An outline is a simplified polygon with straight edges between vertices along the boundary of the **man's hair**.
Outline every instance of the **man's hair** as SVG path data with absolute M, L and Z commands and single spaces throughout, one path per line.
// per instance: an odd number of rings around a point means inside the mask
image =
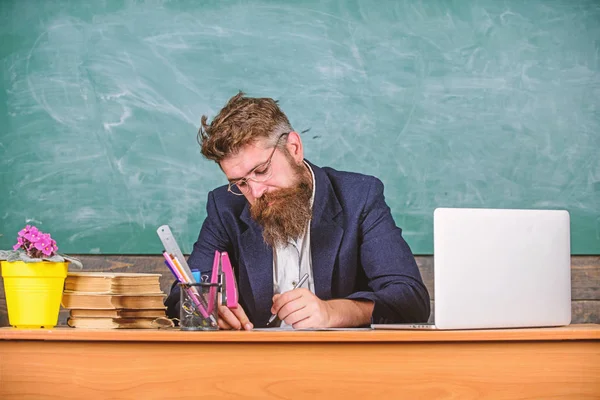
M 201 119 L 201 125 L 197 137 L 201 148 L 201 152 L 205 157 L 218 163 L 228 156 L 236 153 L 244 146 L 263 138 L 271 138 L 274 146 L 276 141 L 282 134 L 291 132 L 293 130 L 286 115 L 280 109 L 276 101 L 270 98 L 255 98 L 245 97 L 244 93 L 240 91 L 237 95 L 233 96 L 221 110 L 211 123 L 207 125 L 207 118 L 204 114 Z

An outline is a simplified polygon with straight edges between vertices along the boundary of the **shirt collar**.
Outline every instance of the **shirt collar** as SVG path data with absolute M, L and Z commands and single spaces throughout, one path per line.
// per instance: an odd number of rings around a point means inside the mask
M 315 176 L 313 171 L 309 163 L 305 160 L 304 159 L 304 164 L 306 165 L 309 170 L 311 174 L 312 180 L 312 193 L 310 203 L 311 208 L 313 207 L 316 190 L 316 185 Z

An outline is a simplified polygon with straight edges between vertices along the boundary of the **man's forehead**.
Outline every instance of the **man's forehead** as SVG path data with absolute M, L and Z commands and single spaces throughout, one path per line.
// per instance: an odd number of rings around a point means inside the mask
M 223 159 L 220 163 L 221 168 L 229 180 L 242 177 L 249 173 L 256 167 L 265 162 L 268 155 L 269 148 L 266 139 L 259 139 L 243 146 L 235 153 L 229 155 Z

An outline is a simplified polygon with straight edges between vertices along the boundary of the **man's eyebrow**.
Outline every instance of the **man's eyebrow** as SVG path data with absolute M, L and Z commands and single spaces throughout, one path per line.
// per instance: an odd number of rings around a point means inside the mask
M 249 172 L 244 175 L 245 176 L 234 178 L 228 178 L 228 182 L 231 183 L 238 181 L 245 178 L 246 176 L 250 174 L 259 167 L 266 164 L 269 160 L 267 158 L 267 160 L 256 165 L 252 168 L 251 168 Z

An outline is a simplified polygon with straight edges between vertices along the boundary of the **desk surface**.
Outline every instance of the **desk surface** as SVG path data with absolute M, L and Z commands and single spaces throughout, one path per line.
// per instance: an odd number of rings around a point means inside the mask
M 0 327 L 0 399 L 104 399 L 109 398 L 150 400 L 168 398 L 197 399 L 200 387 L 202 397 L 225 399 L 249 398 L 272 399 L 332 399 L 397 398 L 399 393 L 406 398 L 442 399 L 542 399 L 551 398 L 600 399 L 600 325 L 574 325 L 566 327 L 494 330 L 447 331 L 241 331 L 189 332 L 174 330 L 89 330 L 63 327 L 47 330 L 21 330 Z M 204 370 L 209 378 L 193 390 L 180 390 L 198 382 Z
M 0 340 L 85 341 L 160 342 L 278 342 L 452 342 L 529 341 L 595 340 L 600 340 L 600 324 L 583 324 L 563 327 L 481 330 L 467 330 L 445 331 L 434 330 L 426 331 L 404 330 L 372 330 L 298 331 L 226 331 L 204 332 L 188 332 L 175 329 L 129 329 L 96 330 L 62 327 L 51 329 L 30 330 L 10 328 L 0 328 Z

